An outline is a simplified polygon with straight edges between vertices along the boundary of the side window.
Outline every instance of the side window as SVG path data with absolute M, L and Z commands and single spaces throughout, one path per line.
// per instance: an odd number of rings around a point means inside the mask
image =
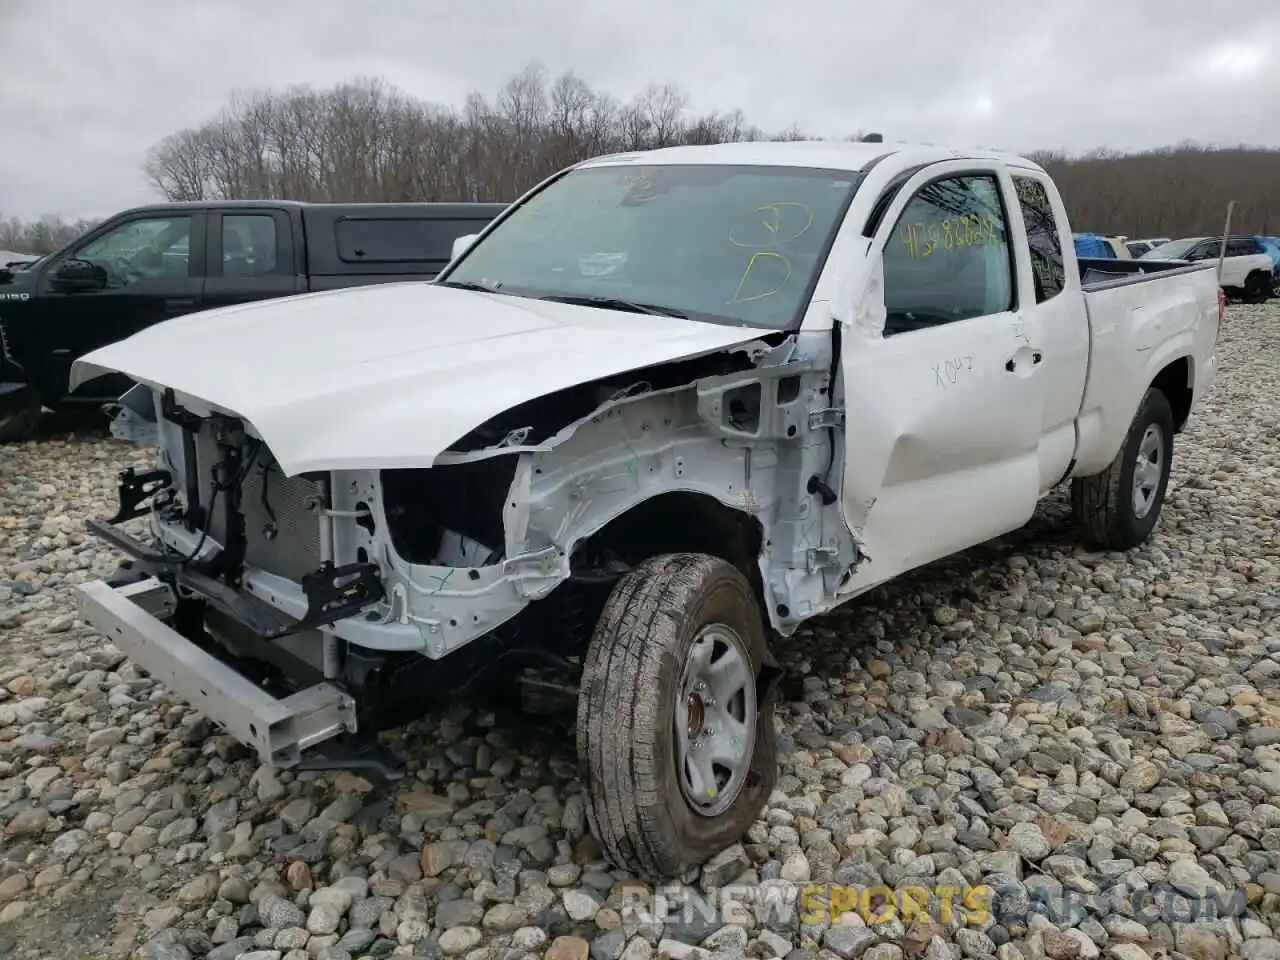
M 224 214 L 222 218 L 222 276 L 233 277 L 249 277 L 267 275 L 279 272 L 277 266 L 278 238 L 276 220 L 268 214 Z
M 190 252 L 191 216 L 172 216 L 132 220 L 92 240 L 71 254 L 71 258 L 88 261 L 106 271 L 108 289 L 120 289 L 145 280 L 183 278 L 190 276 Z
M 1058 226 L 1047 190 L 1042 182 L 1033 178 L 1015 176 L 1013 180 L 1027 234 L 1037 303 L 1042 303 L 1061 293 L 1065 285 L 1064 259 Z
M 1241 240 L 1230 240 L 1227 244 L 1227 256 L 1243 256 L 1254 255 L 1262 252 L 1254 241 L 1249 239 L 1243 239 Z
M 884 282 L 887 313 L 885 336 L 1012 310 L 1014 301 L 1007 221 L 995 175 L 966 175 L 937 180 L 921 189 L 906 206 L 884 251 Z

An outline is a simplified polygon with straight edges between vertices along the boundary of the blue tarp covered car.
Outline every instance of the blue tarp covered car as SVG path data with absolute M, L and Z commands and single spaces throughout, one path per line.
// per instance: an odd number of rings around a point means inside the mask
M 1276 276 L 1280 278 L 1280 238 L 1255 234 L 1254 239 L 1271 258 L 1273 262 L 1273 270 Z
M 1100 235 L 1089 233 L 1073 234 L 1076 257 L 1115 259 L 1115 254 L 1110 244 L 1106 242 Z

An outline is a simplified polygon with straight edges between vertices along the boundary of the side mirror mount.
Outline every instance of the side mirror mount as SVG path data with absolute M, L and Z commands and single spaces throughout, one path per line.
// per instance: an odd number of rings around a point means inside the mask
M 108 275 L 104 268 L 88 261 L 73 258 L 64 262 L 57 267 L 50 280 L 50 285 L 53 290 L 65 293 L 88 292 L 105 289 L 108 283 Z
M 468 251 L 478 238 L 479 234 L 469 234 L 457 238 L 453 241 L 451 259 L 456 260 Z
M 860 278 L 860 286 L 852 307 L 852 326 L 867 337 L 879 338 L 890 332 L 886 327 L 888 312 L 885 294 L 885 281 L 883 252 L 874 248 L 874 244 L 868 254 L 865 271 Z

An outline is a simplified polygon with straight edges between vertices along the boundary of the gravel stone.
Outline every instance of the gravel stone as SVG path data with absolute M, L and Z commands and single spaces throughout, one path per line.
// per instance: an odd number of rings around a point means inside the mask
M 480 929 L 468 926 L 450 928 L 439 937 L 438 943 L 440 950 L 447 956 L 457 956 L 467 953 L 482 943 L 484 937 Z

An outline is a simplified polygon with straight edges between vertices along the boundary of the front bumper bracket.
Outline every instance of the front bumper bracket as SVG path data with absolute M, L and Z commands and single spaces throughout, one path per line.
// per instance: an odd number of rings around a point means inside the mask
M 356 733 L 356 703 L 350 695 L 330 683 L 319 683 L 279 700 L 156 617 L 171 610 L 174 599 L 171 587 L 152 577 L 142 581 L 114 588 L 102 580 L 76 586 L 78 608 L 83 619 L 118 648 L 130 660 L 241 743 L 255 749 L 263 762 L 278 767 L 298 766 L 303 751 L 330 738 Z

